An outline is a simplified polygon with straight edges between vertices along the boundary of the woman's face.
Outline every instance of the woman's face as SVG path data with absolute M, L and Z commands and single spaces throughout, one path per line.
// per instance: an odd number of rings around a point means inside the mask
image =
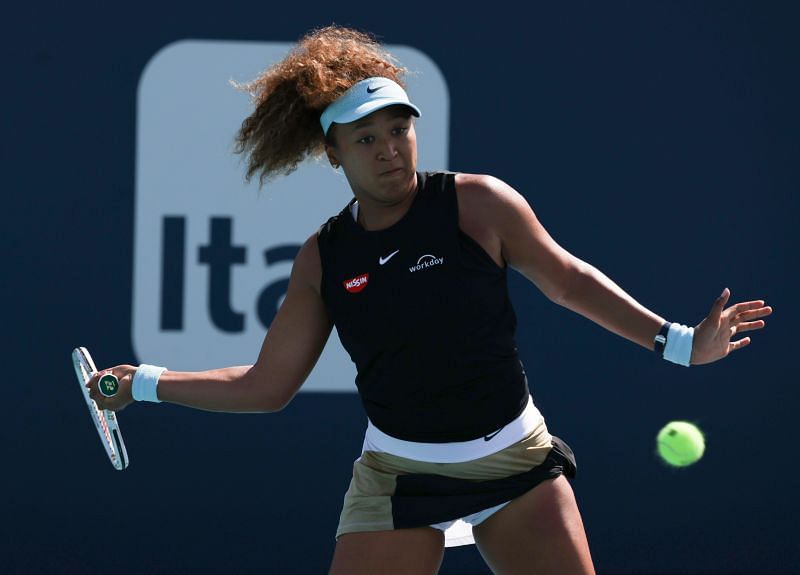
M 333 165 L 341 165 L 354 194 L 360 203 L 390 206 L 400 203 L 414 190 L 416 183 L 417 152 L 416 137 L 411 111 L 406 106 L 398 105 L 379 110 L 357 121 L 346 124 L 333 124 L 331 128 L 333 145 L 327 146 L 327 155 Z

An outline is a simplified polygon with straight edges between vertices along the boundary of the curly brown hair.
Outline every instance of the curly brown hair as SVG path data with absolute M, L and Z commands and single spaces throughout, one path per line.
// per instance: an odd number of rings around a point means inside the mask
M 357 82 L 370 77 L 380 76 L 389 78 L 402 85 L 401 76 L 407 72 L 371 34 L 335 25 L 313 30 L 303 37 L 284 59 L 266 70 L 252 82 L 235 86 L 250 93 L 255 105 L 255 111 L 244 120 L 236 138 L 235 153 L 243 153 L 248 158 L 247 181 L 258 172 L 260 185 L 275 175 L 288 175 L 305 159 L 323 154 L 326 141 L 320 123 L 320 117 L 325 108 Z

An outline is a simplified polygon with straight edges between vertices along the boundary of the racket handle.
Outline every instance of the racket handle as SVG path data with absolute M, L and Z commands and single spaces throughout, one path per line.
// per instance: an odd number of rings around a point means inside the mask
M 98 389 L 101 395 L 108 397 L 113 397 L 118 392 L 119 386 L 118 378 L 112 374 L 103 374 L 98 381 Z

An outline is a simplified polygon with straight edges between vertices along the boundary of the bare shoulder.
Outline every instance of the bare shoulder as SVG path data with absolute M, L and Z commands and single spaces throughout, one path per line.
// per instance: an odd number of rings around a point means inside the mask
M 506 260 L 503 251 L 503 232 L 522 207 L 523 198 L 510 186 L 498 178 L 490 175 L 458 173 L 455 178 L 460 228 L 483 248 L 499 266 L 505 266 Z
M 486 174 L 458 173 L 455 176 L 456 187 L 460 194 L 463 193 L 472 196 L 488 196 L 497 195 L 498 193 L 502 194 L 504 188 L 509 187 L 503 181 L 494 176 Z
M 502 180 L 492 175 L 459 173 L 455 179 L 459 203 L 469 212 L 483 213 L 484 216 L 491 215 L 484 212 L 488 210 L 492 213 L 496 213 L 511 209 L 519 208 L 522 204 L 526 204 L 525 199 L 511 186 Z
M 321 262 L 317 238 L 318 234 L 315 232 L 309 236 L 301 247 L 295 259 L 292 271 L 292 281 L 299 283 L 302 286 L 311 287 L 316 293 L 320 294 L 320 286 L 322 271 Z
M 495 176 L 481 174 L 456 174 L 456 190 L 459 206 L 459 219 L 462 229 L 477 239 L 487 234 L 501 235 L 508 227 L 532 214 L 532 210 L 524 197 L 510 185 Z
M 504 263 L 521 272 L 550 297 L 560 297 L 569 271 L 573 266 L 573 257 L 556 243 L 539 221 L 526 198 L 512 187 L 501 180 L 491 176 L 465 174 L 455 180 L 459 204 L 459 222 L 463 230 L 473 236 L 496 261 Z

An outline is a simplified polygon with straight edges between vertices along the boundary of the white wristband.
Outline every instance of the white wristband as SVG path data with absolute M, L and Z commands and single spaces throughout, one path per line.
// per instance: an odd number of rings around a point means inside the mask
M 672 323 L 669 329 L 663 354 L 663 358 L 669 361 L 685 366 L 690 366 L 694 329 L 677 323 Z
M 135 373 L 132 384 L 132 393 L 133 399 L 137 401 L 160 402 L 157 395 L 157 390 L 158 380 L 161 374 L 168 369 L 165 368 L 146 364 L 141 364 Z

